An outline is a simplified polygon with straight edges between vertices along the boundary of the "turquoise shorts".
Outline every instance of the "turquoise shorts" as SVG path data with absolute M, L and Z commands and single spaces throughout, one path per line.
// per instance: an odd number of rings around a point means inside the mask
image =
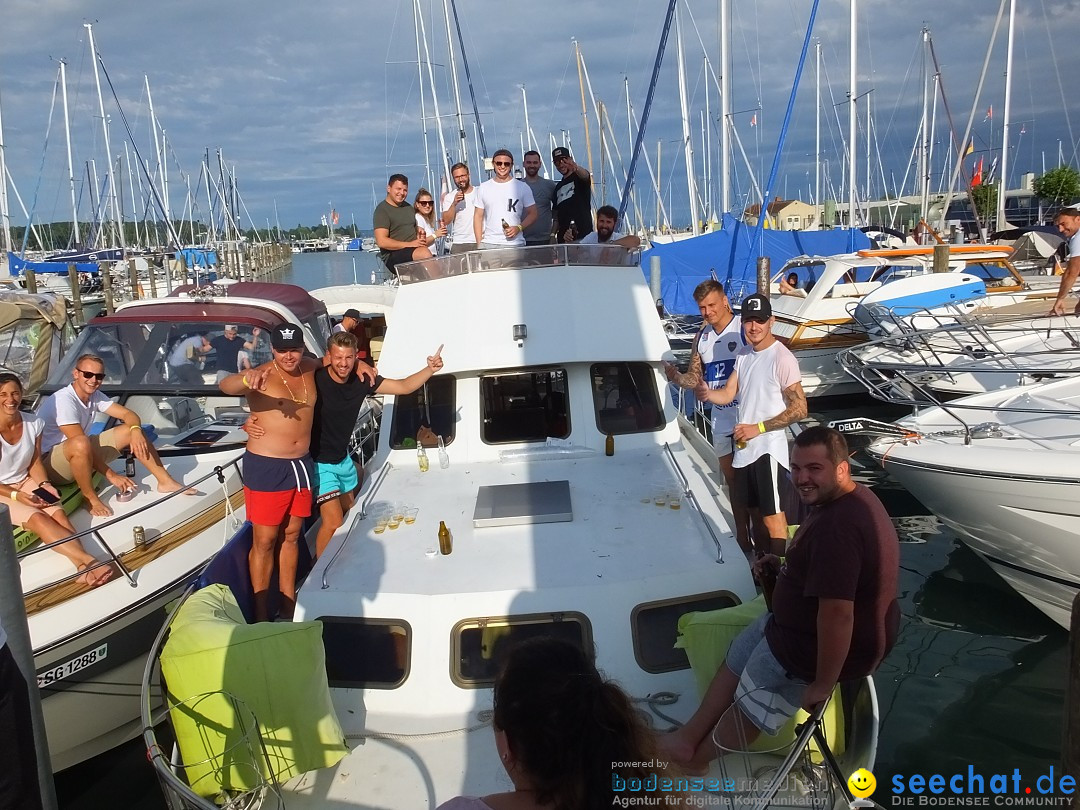
M 315 473 L 317 482 L 316 493 L 316 503 L 319 504 L 345 493 L 352 493 L 360 485 L 355 464 L 351 456 L 347 456 L 341 461 L 336 463 L 316 462 L 315 467 Z

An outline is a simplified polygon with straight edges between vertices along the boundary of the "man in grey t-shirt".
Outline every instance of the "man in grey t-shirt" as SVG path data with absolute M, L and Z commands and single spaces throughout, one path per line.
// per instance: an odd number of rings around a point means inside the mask
M 525 171 L 524 182 L 528 184 L 532 191 L 537 211 L 537 217 L 533 224 L 525 229 L 524 234 L 527 246 L 552 244 L 552 220 L 555 182 L 547 178 L 540 177 L 541 158 L 538 151 L 527 151 L 523 158 L 523 166 Z

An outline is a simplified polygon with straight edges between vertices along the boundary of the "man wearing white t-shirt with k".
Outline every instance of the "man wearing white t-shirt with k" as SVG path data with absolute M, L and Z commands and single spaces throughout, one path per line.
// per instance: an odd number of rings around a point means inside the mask
M 744 503 L 749 510 L 754 530 L 754 548 L 759 553 L 783 554 L 787 535 L 786 517 L 780 504 L 780 481 L 786 477 L 789 466 L 788 446 L 785 428 L 807 416 L 807 405 L 798 364 L 793 354 L 771 334 L 772 310 L 768 297 L 755 293 L 742 300 L 741 318 L 748 345 L 737 354 L 733 372 L 722 390 L 709 390 L 702 381 L 695 392 L 699 400 L 725 406 L 738 396 L 737 421 L 733 431 L 735 480 L 733 499 Z
M 113 401 L 99 390 L 106 376 L 104 361 L 96 355 L 84 354 L 77 359 L 72 370 L 73 383 L 45 399 L 36 414 L 45 422 L 41 440 L 41 457 L 50 481 L 59 484 L 74 482 L 78 484 L 92 515 L 106 517 L 114 513 L 103 502 L 93 487 L 93 472 L 98 471 L 122 494 L 137 488 L 134 481 L 111 470 L 107 465 L 128 449 L 151 473 L 158 482 L 157 491 L 164 493 L 178 491 L 184 487 L 166 472 L 153 445 L 143 434 L 140 417 L 133 411 Z M 121 424 L 95 435 L 88 435 L 98 413 L 120 420 Z M 198 494 L 193 490 L 187 490 L 187 494 Z
M 482 249 L 516 246 L 526 246 L 523 230 L 535 221 L 537 214 L 535 202 L 530 187 L 525 182 L 515 179 L 512 174 L 514 160 L 511 151 L 499 148 L 492 157 L 495 177 L 481 184 L 477 189 L 474 204 L 473 230 L 477 244 Z

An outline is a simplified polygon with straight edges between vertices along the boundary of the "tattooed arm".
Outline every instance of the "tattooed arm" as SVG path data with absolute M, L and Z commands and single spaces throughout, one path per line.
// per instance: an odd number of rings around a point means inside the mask
M 782 394 L 786 409 L 776 416 L 769 419 L 764 420 L 765 430 L 780 430 L 807 417 L 808 411 L 806 398 L 800 382 L 797 382 L 783 390 Z

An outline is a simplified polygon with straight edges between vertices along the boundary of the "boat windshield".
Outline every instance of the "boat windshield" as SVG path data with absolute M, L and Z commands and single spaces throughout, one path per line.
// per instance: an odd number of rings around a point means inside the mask
M 488 249 L 400 264 L 395 267 L 400 283 L 407 284 L 472 273 L 535 267 L 570 266 L 637 266 L 640 260 L 640 251 L 627 249 L 618 245 L 578 244 L 566 244 Z
M 167 393 L 187 393 L 204 389 L 208 393 L 217 393 L 218 378 L 267 362 L 272 356 L 267 331 L 258 327 L 202 321 L 164 323 L 114 322 L 88 325 L 51 375 L 44 389 L 48 393 L 70 384 L 73 367 L 79 358 L 88 354 L 100 357 L 104 364 L 106 375 L 102 387 L 107 394 L 125 390 L 152 389 Z

